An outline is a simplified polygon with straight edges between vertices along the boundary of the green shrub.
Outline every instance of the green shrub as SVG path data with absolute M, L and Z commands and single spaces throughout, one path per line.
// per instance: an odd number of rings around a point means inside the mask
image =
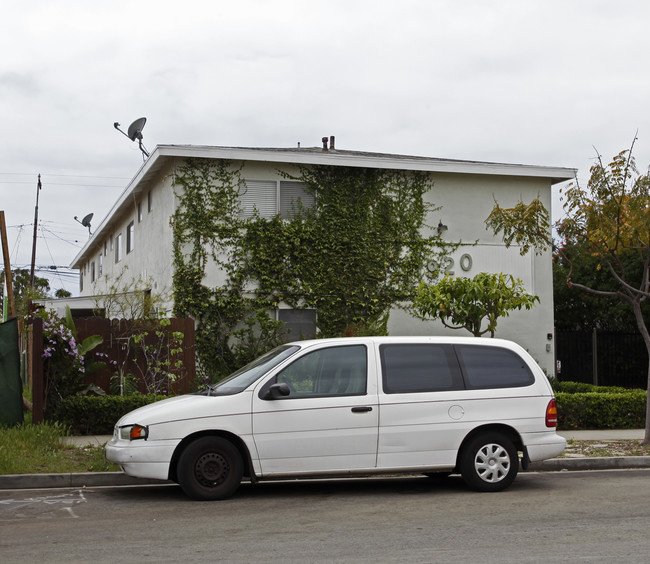
M 581 382 L 565 381 L 560 382 L 553 378 L 552 382 L 553 390 L 557 393 L 561 392 L 570 394 L 575 393 L 625 393 L 633 391 L 627 388 L 610 386 L 597 386 L 593 384 L 585 383 Z
M 636 429 L 645 427 L 645 417 L 647 394 L 645 390 L 638 389 L 634 390 L 576 393 L 556 392 L 556 398 L 558 406 L 558 428 L 562 430 L 587 429 Z
M 61 424 L 68 427 L 72 434 L 83 435 L 109 435 L 113 433 L 115 423 L 125 414 L 137 408 L 165 398 L 165 396 L 147 395 L 137 395 L 123 396 L 85 396 L 77 395 L 63 398 L 57 408 L 53 418 Z

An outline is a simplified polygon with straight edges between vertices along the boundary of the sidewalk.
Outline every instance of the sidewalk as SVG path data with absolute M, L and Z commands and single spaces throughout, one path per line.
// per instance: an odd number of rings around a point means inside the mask
M 171 482 L 130 477 L 121 472 L 92 472 L 90 473 L 49 474 L 0 475 L 0 489 L 31 489 L 69 487 L 87 487 L 162 484 Z M 650 456 L 628 456 L 630 457 L 574 458 L 558 458 L 530 464 L 529 471 L 574 471 L 643 468 L 650 468 Z M 569 440 L 588 441 L 642 440 L 644 436 L 644 429 L 636 430 L 598 430 L 576 431 L 559 431 L 558 434 Z M 87 445 L 102 446 L 111 439 L 111 435 L 96 435 L 94 436 L 75 436 L 63 438 L 66 444 L 82 447 Z
M 601 440 L 605 441 L 612 440 L 643 440 L 645 433 L 645 429 L 628 429 L 614 430 L 610 429 L 608 430 L 585 430 L 559 431 L 556 433 L 562 436 L 567 440 L 572 439 L 577 441 L 594 440 Z

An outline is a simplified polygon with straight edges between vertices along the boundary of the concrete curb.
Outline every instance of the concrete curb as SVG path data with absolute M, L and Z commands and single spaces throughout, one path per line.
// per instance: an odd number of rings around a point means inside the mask
M 570 458 L 558 458 L 537 462 L 531 463 L 528 470 L 531 471 L 573 471 L 596 470 L 622 469 L 643 468 L 650 468 L 650 456 L 631 456 L 627 457 L 592 457 Z
M 45 474 L 32 474 L 4 475 L 0 476 L 0 489 L 39 489 L 81 487 L 118 486 L 162 484 L 168 484 L 173 483 L 168 481 L 131 477 L 121 472 L 89 472 L 87 473 Z
M 84 487 L 147 485 L 162 485 L 174 483 L 169 481 L 129 477 L 121 472 L 90 472 L 88 473 L 49 474 L 36 474 L 4 475 L 0 476 L 0 490 L 21 489 L 40 489 Z M 650 456 L 632 456 L 634 457 L 564 458 L 557 458 L 539 462 L 531 463 L 528 472 L 608 470 L 619 469 L 650 468 Z

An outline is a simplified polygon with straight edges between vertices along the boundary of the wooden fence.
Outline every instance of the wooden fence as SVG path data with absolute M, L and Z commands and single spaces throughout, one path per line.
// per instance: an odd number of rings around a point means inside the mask
M 163 339 L 176 332 L 182 333 L 183 337 L 178 344 L 180 351 L 169 358 L 171 365 L 168 371 L 175 375 L 174 382 L 169 382 L 169 393 L 178 394 L 188 393 L 195 384 L 195 355 L 194 320 L 189 318 L 172 318 L 168 327 L 146 326 L 147 320 L 112 320 L 100 318 L 75 318 L 75 324 L 79 343 L 89 336 L 98 335 L 104 340 L 88 355 L 91 361 L 95 360 L 105 362 L 103 366 L 85 376 L 85 384 L 98 386 L 108 394 L 119 388 L 119 374 L 135 376 L 138 391 L 144 393 L 148 391 L 143 375 L 147 374 L 147 362 L 141 352 L 141 348 L 133 341 L 133 335 L 148 332 L 148 336 L 144 337 L 144 344 L 153 347 L 160 339 L 155 332 L 162 330 L 166 335 Z M 42 421 L 43 415 L 44 376 L 43 371 L 43 321 L 37 318 L 33 321 L 30 333 L 30 368 L 33 391 L 33 414 L 34 422 Z

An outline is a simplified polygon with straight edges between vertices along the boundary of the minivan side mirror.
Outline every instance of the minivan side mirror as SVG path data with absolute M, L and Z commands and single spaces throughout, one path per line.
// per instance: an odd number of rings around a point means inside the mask
M 280 399 L 290 395 L 290 388 L 287 383 L 277 383 L 272 385 L 269 389 L 267 396 L 268 399 Z

